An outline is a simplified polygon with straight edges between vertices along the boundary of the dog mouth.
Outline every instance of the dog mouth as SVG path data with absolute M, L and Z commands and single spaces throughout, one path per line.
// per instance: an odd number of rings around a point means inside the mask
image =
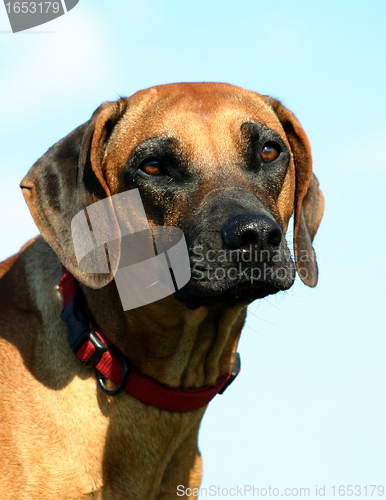
M 220 304 L 227 308 L 239 304 L 247 305 L 255 300 L 287 290 L 293 285 L 295 277 L 295 268 L 292 259 L 280 258 L 279 262 L 234 262 L 222 264 L 217 263 L 211 267 L 206 263 L 191 261 L 192 272 L 190 281 L 173 295 L 189 309 L 195 309 L 202 306 L 208 307 Z
M 222 305 L 227 308 L 238 304 L 247 305 L 255 300 L 289 289 L 293 285 L 295 278 L 295 267 L 289 250 L 283 238 L 280 244 L 273 248 L 267 246 L 262 248 L 257 244 L 244 245 L 243 247 L 230 249 L 225 248 L 204 250 L 206 246 L 190 247 L 190 256 L 191 277 L 188 283 L 173 295 L 189 309 L 195 309 L 202 306 Z
M 204 287 L 200 290 L 197 290 L 196 287 L 190 287 L 189 284 L 176 292 L 174 296 L 189 309 L 196 309 L 202 306 L 208 307 L 220 304 L 226 307 L 231 307 L 240 304 L 249 304 L 255 300 L 263 298 L 269 295 L 275 294 L 283 290 L 274 284 L 259 282 L 253 284 L 249 283 L 239 283 L 225 290 Z

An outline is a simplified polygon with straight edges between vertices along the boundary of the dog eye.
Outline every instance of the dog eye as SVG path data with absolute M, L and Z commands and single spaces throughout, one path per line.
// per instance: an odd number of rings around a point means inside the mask
M 281 151 L 279 146 L 274 143 L 270 142 L 265 144 L 260 154 L 260 156 L 264 162 L 271 162 L 275 160 L 279 155 Z
M 161 174 L 161 172 L 162 168 L 160 163 L 156 160 L 146 160 L 140 165 L 140 169 L 147 174 L 153 176 L 157 176 Z

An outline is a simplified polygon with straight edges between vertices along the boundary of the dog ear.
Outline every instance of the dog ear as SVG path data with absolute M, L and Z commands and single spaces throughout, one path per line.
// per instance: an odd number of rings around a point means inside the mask
M 57 254 L 65 267 L 82 283 L 92 288 L 101 288 L 111 281 L 119 260 L 119 245 L 110 244 L 107 257 L 106 247 L 100 248 L 99 257 L 104 259 L 105 272 L 88 273 L 79 268 L 75 254 L 71 225 L 73 218 L 87 207 L 105 198 L 107 207 L 112 205 L 109 201 L 111 194 L 102 173 L 101 164 L 107 142 L 115 125 L 126 109 L 126 101 L 120 100 L 116 102 L 105 102 L 95 111 L 89 122 L 82 125 L 49 149 L 32 167 L 20 185 L 32 216 L 42 235 Z M 119 241 L 119 227 L 113 211 L 101 221 L 103 234 L 108 236 L 109 241 Z M 88 219 L 88 229 L 92 231 L 90 220 Z
M 310 144 L 306 135 L 295 115 L 282 105 L 280 101 L 266 96 L 269 104 L 274 110 L 282 125 L 285 132 L 292 151 L 295 168 L 296 181 L 294 211 L 294 248 L 296 267 L 301 280 L 310 287 L 315 287 L 318 280 L 318 269 L 314 250 L 312 246 L 312 242 L 319 226 L 324 211 L 324 199 L 319 187 L 319 183 L 312 171 L 312 161 Z

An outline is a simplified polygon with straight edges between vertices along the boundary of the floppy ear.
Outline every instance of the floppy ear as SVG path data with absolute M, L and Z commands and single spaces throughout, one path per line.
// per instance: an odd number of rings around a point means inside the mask
M 105 248 L 102 248 L 106 266 L 106 258 L 109 265 L 108 272 L 102 273 L 88 273 L 81 270 L 77 264 L 71 229 L 71 222 L 75 215 L 93 203 L 111 196 L 110 191 L 102 174 L 101 163 L 107 141 L 115 125 L 126 109 L 125 101 L 120 100 L 116 102 L 105 102 L 96 110 L 88 123 L 82 125 L 49 149 L 44 156 L 35 163 L 20 184 L 26 201 L 36 224 L 42 235 L 57 254 L 64 265 L 81 283 L 93 288 L 101 288 L 111 281 L 119 260 L 119 245 L 110 245 L 108 257 Z M 110 240 L 119 240 L 119 227 L 115 217 L 111 215 L 100 222 L 106 225 L 102 232 L 110 235 Z
M 273 109 L 281 122 L 292 151 L 295 168 L 296 181 L 294 213 L 294 251 L 297 271 L 302 281 L 310 287 L 316 286 L 318 279 L 318 269 L 314 250 L 312 246 L 312 242 L 319 226 L 324 211 L 324 199 L 319 187 L 319 183 L 312 171 L 312 161 L 310 144 L 306 135 L 296 116 L 275 99 L 266 97 L 269 104 Z

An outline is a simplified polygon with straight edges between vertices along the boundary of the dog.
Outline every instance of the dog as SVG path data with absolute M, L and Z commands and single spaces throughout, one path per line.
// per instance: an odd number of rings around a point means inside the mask
M 33 166 L 20 184 L 24 197 L 41 235 L 28 242 L 19 253 L 0 264 L 0 407 L 2 423 L 0 427 L 0 488 L 2 500 L 97 499 L 107 500 L 168 499 L 192 496 L 201 483 L 202 463 L 197 444 L 199 427 L 208 401 L 227 386 L 237 372 L 237 346 L 246 315 L 246 308 L 252 301 L 291 288 L 295 278 L 295 265 L 301 281 L 314 288 L 319 275 L 312 243 L 323 214 L 323 197 L 312 169 L 310 142 L 296 117 L 276 99 L 221 83 L 182 83 L 154 87 L 113 102 L 104 102 L 89 120 L 53 146 Z M 162 299 L 124 311 L 114 278 L 120 256 L 110 251 L 108 272 L 86 272 L 78 263 L 71 228 L 75 216 L 87 207 L 137 189 L 150 227 L 175 227 L 184 234 L 191 274 L 186 284 Z M 109 377 L 97 370 L 108 354 L 118 370 Z M 294 214 L 294 261 L 284 237 Z M 148 397 L 142 389 L 130 393 L 131 377 L 150 387 Z M 86 348 L 73 347 L 84 334 Z M 124 215 L 124 224 L 130 224 L 130 213 Z M 99 223 L 113 227 L 102 218 Z

